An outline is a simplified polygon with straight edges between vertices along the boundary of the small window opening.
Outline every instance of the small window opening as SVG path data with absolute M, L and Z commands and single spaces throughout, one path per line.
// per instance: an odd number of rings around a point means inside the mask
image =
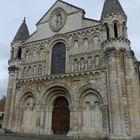
M 21 47 L 18 48 L 17 57 L 19 59 L 21 59 L 22 51 Z
M 117 38 L 118 38 L 118 27 L 117 23 L 114 23 L 114 37 Z

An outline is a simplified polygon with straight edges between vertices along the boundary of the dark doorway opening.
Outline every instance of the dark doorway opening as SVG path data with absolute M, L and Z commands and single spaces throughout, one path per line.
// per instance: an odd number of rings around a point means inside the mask
M 55 101 L 54 104 L 54 108 L 52 116 L 52 129 L 55 135 L 66 135 L 68 132 L 70 128 L 70 117 L 69 104 L 66 98 L 62 97 L 58 97 Z

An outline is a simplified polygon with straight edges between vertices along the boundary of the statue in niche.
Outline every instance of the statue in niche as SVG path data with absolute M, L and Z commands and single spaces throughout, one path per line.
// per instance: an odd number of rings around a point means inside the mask
M 92 57 L 88 57 L 87 61 L 87 65 L 88 69 L 91 69 L 92 67 Z
M 44 59 L 44 49 L 42 47 L 40 50 L 39 59 L 42 60 Z
M 37 51 L 33 50 L 32 57 L 32 61 L 35 61 L 36 59 L 36 52 Z
M 94 37 L 94 43 L 96 49 L 98 47 L 98 43 L 99 41 L 97 36 Z
M 29 62 L 29 51 L 27 51 L 25 57 L 26 62 Z
M 74 60 L 73 69 L 74 71 L 78 71 L 78 63 L 77 59 Z
M 84 39 L 83 48 L 84 46 L 83 50 L 86 51 L 88 50 L 89 42 L 88 44 L 88 39 L 86 38 Z
M 83 70 L 85 69 L 85 62 L 84 58 L 81 58 L 80 61 L 80 69 Z
M 79 46 L 78 41 L 77 39 L 75 42 L 74 40 L 74 50 L 76 54 L 78 51 Z
M 72 44 L 72 36 L 70 36 L 69 39 L 69 44 Z
M 62 24 L 62 16 L 60 12 L 56 12 L 56 13 L 53 20 L 54 22 L 54 26 L 56 27 L 60 27 Z
M 38 72 L 39 75 L 42 75 L 42 67 L 43 66 L 39 65 Z
M 36 70 L 36 66 L 34 66 L 33 69 L 33 75 L 35 76 L 37 74 Z
M 100 67 L 99 66 L 100 59 L 99 56 L 97 56 L 95 57 L 94 66 L 96 68 Z
M 31 71 L 31 67 L 29 67 L 28 72 L 28 76 L 31 76 L 32 72 Z

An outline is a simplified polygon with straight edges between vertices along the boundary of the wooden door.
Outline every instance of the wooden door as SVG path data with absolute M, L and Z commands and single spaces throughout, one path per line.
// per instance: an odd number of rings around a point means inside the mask
M 70 125 L 70 114 L 68 106 L 69 106 L 68 101 L 63 97 L 59 97 L 55 100 L 54 104 L 54 108 L 52 116 L 52 129 L 54 133 L 54 134 L 61 135 L 66 135 L 68 133 Z

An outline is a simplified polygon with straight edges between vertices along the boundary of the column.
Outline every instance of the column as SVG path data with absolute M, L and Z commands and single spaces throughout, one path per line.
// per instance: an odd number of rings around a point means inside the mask
M 70 113 L 70 132 L 69 130 L 68 135 L 73 136 L 78 136 L 80 133 L 80 126 L 79 128 L 80 125 L 79 116 L 80 118 L 79 114 L 79 110 L 78 106 L 71 106 L 69 107 Z
M 103 132 L 104 136 L 109 136 L 109 130 L 110 132 L 109 127 L 109 110 L 107 105 L 103 105 L 102 107 L 103 111 Z
M 45 125 L 45 129 L 44 133 L 48 135 L 49 135 L 53 134 L 52 127 L 52 115 L 53 107 L 49 106 L 47 106 L 45 107 L 46 113 L 46 118 Z

